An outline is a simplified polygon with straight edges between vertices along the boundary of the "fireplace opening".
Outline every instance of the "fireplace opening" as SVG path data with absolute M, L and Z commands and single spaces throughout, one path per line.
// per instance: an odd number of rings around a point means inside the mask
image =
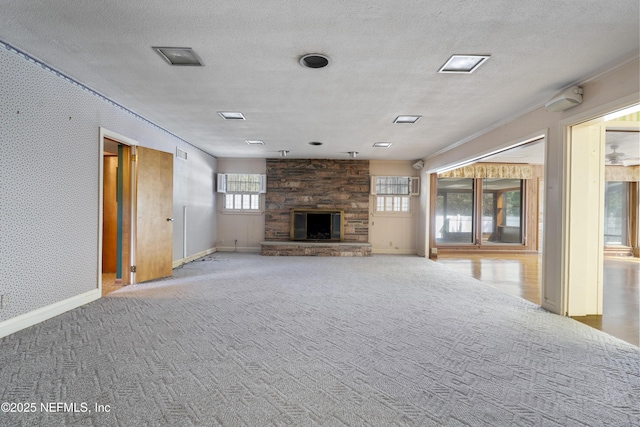
M 307 210 L 297 209 L 291 209 L 291 240 L 324 241 L 343 241 L 343 211 L 339 210 L 331 210 L 311 209 Z
M 314 240 L 322 240 L 331 239 L 331 214 L 307 214 L 307 239 Z

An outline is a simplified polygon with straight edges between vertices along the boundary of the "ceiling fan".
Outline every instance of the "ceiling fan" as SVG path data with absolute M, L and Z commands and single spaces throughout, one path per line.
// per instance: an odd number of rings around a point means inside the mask
M 617 144 L 611 144 L 610 146 L 612 150 L 612 152 L 605 155 L 606 159 L 608 163 L 614 165 L 622 163 L 620 162 L 627 156 L 623 153 L 616 152 L 619 147 L 619 145 Z
M 630 166 L 640 164 L 640 158 L 636 157 L 628 157 L 625 153 L 617 152 L 619 145 L 617 144 L 611 144 L 610 147 L 613 152 L 605 154 L 606 162 L 611 165 L 617 165 Z

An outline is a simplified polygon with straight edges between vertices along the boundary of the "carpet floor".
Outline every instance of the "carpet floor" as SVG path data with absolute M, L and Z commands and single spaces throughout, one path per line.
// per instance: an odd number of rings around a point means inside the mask
M 533 304 L 417 256 L 375 256 L 368 258 L 267 257 L 252 254 L 218 253 L 176 269 L 172 278 L 126 287 L 96 301 L 0 340 L 0 400 L 3 404 L 0 425 L 157 426 L 571 426 L 640 426 L 640 355 L 639 348 L 565 317 L 552 314 Z

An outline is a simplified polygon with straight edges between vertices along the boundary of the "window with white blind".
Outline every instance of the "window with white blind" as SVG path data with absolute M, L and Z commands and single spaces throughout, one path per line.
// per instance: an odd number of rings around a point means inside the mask
M 259 195 L 266 192 L 266 175 L 262 174 L 218 174 L 217 191 L 224 194 L 224 198 L 223 209 L 226 210 L 252 212 L 261 212 L 261 199 Z
M 371 184 L 371 193 L 376 196 L 375 207 L 375 212 L 404 213 L 411 213 L 411 196 L 419 195 L 419 178 L 406 176 L 373 176 Z

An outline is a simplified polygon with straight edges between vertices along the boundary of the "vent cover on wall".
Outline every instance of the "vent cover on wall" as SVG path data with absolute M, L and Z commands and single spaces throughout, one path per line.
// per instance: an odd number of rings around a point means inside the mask
M 185 151 L 177 147 L 176 148 L 176 157 L 180 158 L 184 160 L 187 160 L 188 153 Z

